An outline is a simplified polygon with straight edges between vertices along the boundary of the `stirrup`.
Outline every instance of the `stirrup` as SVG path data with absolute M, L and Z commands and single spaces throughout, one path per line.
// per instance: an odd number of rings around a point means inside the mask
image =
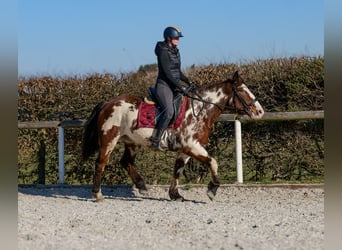
M 168 147 L 171 151 L 175 151 L 176 147 L 176 140 L 174 132 L 174 130 L 169 131 L 167 132 L 168 134 L 167 140 L 168 146 Z
M 159 150 L 160 151 L 164 151 L 164 148 L 163 150 L 160 144 L 160 141 L 158 140 L 154 141 L 152 141 L 152 145 L 151 145 L 153 149 Z

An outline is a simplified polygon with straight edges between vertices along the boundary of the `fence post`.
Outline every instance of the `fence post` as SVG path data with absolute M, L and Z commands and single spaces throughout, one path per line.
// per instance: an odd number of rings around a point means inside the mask
M 59 166 L 58 173 L 59 177 L 58 182 L 60 184 L 64 184 L 64 129 L 62 126 L 58 126 L 58 160 Z
M 241 129 L 241 123 L 239 120 L 235 120 L 234 122 L 235 128 L 235 138 L 236 158 L 236 162 L 237 178 L 237 182 L 239 183 L 243 183 L 243 179 L 242 160 L 242 148 Z
M 41 139 L 40 142 L 40 144 L 38 152 L 38 184 L 45 184 L 45 176 L 46 158 L 46 148 L 44 140 L 45 139 Z

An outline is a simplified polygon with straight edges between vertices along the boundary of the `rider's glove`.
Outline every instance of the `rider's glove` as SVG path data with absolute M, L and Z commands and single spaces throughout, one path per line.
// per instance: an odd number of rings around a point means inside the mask
M 184 95 L 186 95 L 191 89 L 191 87 L 187 88 L 186 87 L 182 87 L 182 89 L 181 90 Z
M 189 88 L 192 90 L 196 89 L 197 87 L 198 86 L 194 83 L 190 81 L 189 84 Z

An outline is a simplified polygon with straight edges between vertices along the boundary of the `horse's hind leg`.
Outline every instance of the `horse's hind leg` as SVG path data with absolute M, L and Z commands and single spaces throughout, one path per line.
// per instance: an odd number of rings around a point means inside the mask
M 179 194 L 178 190 L 178 186 L 180 174 L 181 174 L 188 159 L 190 159 L 190 157 L 186 155 L 182 154 L 176 160 L 176 162 L 174 168 L 173 176 L 169 190 L 169 196 L 171 200 L 183 201 L 185 199 Z
M 108 162 L 110 153 L 106 153 L 106 151 L 102 149 L 100 149 L 99 154 L 96 160 L 95 167 L 95 171 L 93 179 L 93 183 L 92 194 L 94 198 L 96 198 L 97 201 L 102 201 L 104 198 L 101 191 L 101 180 L 102 174 L 107 163 Z
M 118 127 L 113 127 L 111 133 L 112 131 L 112 135 L 110 138 L 107 134 L 103 134 L 100 138 L 100 147 L 98 156 L 95 165 L 95 171 L 93 181 L 92 195 L 98 201 L 100 201 L 104 199 L 104 198 L 101 191 L 101 178 L 105 167 L 108 162 L 110 155 L 117 143 L 119 139 Z
M 140 147 L 135 145 L 131 145 L 125 144 L 125 150 L 123 155 L 120 161 L 121 165 L 127 170 L 128 174 L 137 188 L 138 188 L 140 193 L 142 194 L 146 194 L 147 193 L 147 189 L 145 183 L 143 179 L 136 171 L 134 167 L 135 165 L 134 163 L 137 152 Z

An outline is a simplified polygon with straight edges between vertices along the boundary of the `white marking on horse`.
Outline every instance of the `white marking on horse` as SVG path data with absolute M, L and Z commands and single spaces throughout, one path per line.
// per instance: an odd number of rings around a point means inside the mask
M 112 108 L 113 111 L 112 112 L 106 121 L 104 121 L 104 122 L 101 129 L 102 130 L 104 135 L 106 135 L 108 131 L 110 131 L 114 125 L 115 126 L 120 127 L 121 123 L 121 116 L 117 115 L 116 114 L 124 111 L 125 107 L 124 105 L 125 103 L 124 101 L 120 101 L 120 105 L 114 105 Z
M 217 173 L 218 167 L 217 161 L 213 158 L 211 156 L 210 167 L 211 165 L 211 170 L 212 170 L 214 175 L 218 174 Z
M 241 86 L 242 90 L 246 92 L 250 98 L 254 100 L 255 98 L 255 96 L 253 94 L 248 88 L 245 84 L 242 84 Z
M 264 111 L 260 103 L 258 102 L 260 101 L 256 101 L 254 104 L 254 105 L 256 109 L 256 114 L 253 112 L 251 115 L 252 118 L 257 119 L 261 118 L 264 114 Z M 243 90 L 247 93 L 252 100 L 255 100 L 255 96 L 254 95 L 248 88 L 245 84 L 242 84 L 241 86 Z
M 113 150 L 117 143 L 118 139 L 118 137 L 115 137 L 114 139 L 109 142 L 106 148 L 106 155 L 110 154 Z

